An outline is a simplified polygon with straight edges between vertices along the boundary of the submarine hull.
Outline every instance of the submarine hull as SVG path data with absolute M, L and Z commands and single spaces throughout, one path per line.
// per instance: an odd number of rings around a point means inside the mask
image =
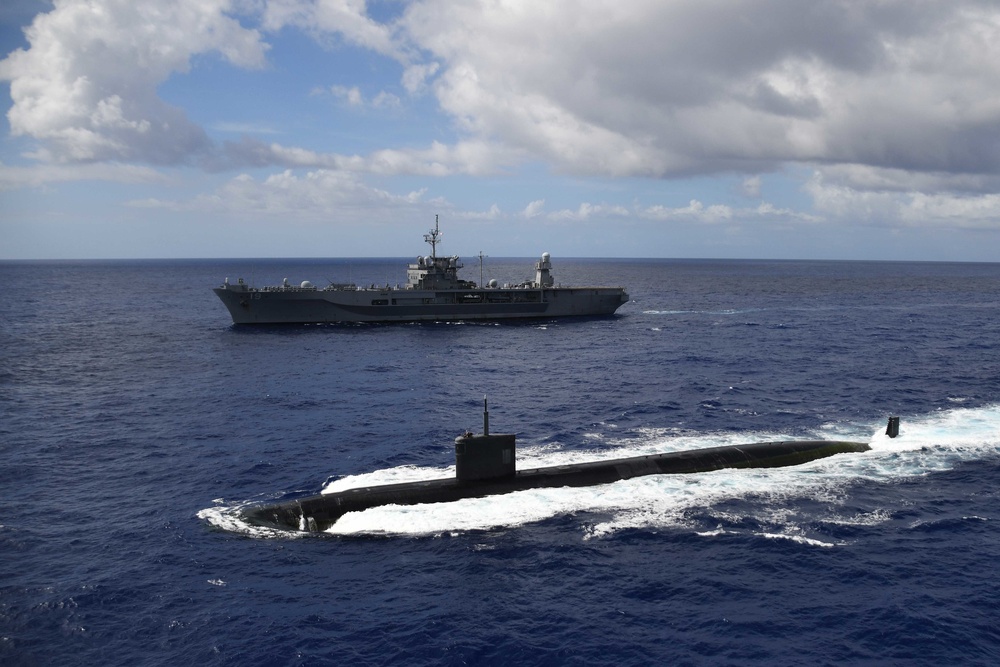
M 503 494 L 535 488 L 578 487 L 604 484 L 645 475 L 695 473 L 730 468 L 762 468 L 792 466 L 841 453 L 862 452 L 871 449 L 867 443 L 840 441 L 780 441 L 727 446 L 525 470 L 494 478 L 469 481 L 453 478 L 357 488 L 249 508 L 243 513 L 246 520 L 254 524 L 286 529 L 316 531 L 328 530 L 342 515 L 385 505 L 407 505 L 445 502 Z

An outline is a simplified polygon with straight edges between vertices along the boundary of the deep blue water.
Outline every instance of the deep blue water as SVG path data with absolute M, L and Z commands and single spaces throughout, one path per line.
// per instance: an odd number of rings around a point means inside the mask
M 562 260 L 554 258 L 557 282 L 625 285 L 633 299 L 613 318 L 494 324 L 343 325 L 236 329 L 209 288 L 240 275 L 262 285 L 294 280 L 400 283 L 407 260 L 308 261 L 0 262 L 0 665 L 443 665 L 482 664 L 604 665 L 691 664 L 996 664 L 1000 658 L 1000 508 L 1000 264 L 616 260 Z M 795 468 L 649 477 L 588 489 L 549 489 L 449 504 L 373 510 L 343 518 L 332 535 L 280 536 L 242 526 L 237 511 L 242 504 L 359 483 L 448 476 L 456 434 L 480 427 L 482 395 L 489 394 L 493 431 L 517 431 L 520 461 L 527 466 L 775 438 L 838 438 L 871 441 L 873 452 L 840 456 Z M 530 278 L 531 260 L 489 260 L 486 279 Z M 902 416 L 902 437 L 891 441 L 881 434 L 888 414 Z

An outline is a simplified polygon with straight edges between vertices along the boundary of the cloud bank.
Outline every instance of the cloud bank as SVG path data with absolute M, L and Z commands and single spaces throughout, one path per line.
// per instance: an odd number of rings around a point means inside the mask
M 804 187 L 822 213 L 836 215 L 945 220 L 965 216 L 982 224 L 997 219 L 1000 164 L 1000 8 L 994 0 L 812 0 L 691 0 L 571 1 L 416 0 L 402 5 L 390 18 L 374 19 L 363 0 L 179 0 L 169 3 L 137 3 L 130 0 L 60 0 L 27 29 L 29 48 L 15 51 L 0 63 L 0 78 L 9 81 L 13 104 L 8 114 L 12 134 L 37 142 L 30 157 L 44 164 L 127 163 L 158 166 L 195 164 L 216 171 L 268 166 L 430 176 L 494 174 L 519 163 L 536 162 L 572 176 L 670 178 L 729 173 L 743 175 L 748 197 L 760 192 L 756 175 L 798 164 L 815 174 Z M 401 87 L 415 96 L 430 93 L 460 139 L 415 149 L 387 146 L 368 155 L 340 155 L 250 138 L 235 142 L 220 141 L 156 95 L 159 84 L 189 70 L 196 57 L 217 57 L 240 69 L 266 67 L 270 35 L 297 29 L 322 42 L 334 40 L 385 58 L 398 69 Z M 364 103 L 358 88 L 327 88 L 350 105 Z M 369 104 L 405 105 L 408 101 L 386 96 Z M 592 215 L 583 209 L 564 216 Z

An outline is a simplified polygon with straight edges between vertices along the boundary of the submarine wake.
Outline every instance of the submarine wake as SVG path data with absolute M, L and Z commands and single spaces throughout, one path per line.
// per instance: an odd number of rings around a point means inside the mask
M 874 526 L 891 518 L 882 508 L 854 507 L 850 501 L 852 488 L 868 483 L 885 484 L 951 469 L 965 461 L 1000 457 L 1000 405 L 969 410 L 962 408 L 906 418 L 906 427 L 894 441 L 882 433 L 886 427 L 871 423 L 830 427 L 835 438 L 866 439 L 870 451 L 824 458 L 789 468 L 726 469 L 685 475 L 657 474 L 588 487 L 536 488 L 501 495 L 413 505 L 385 505 L 343 515 L 324 532 L 334 535 L 434 535 L 521 526 L 560 516 L 583 514 L 584 538 L 601 538 L 629 529 L 681 529 L 706 538 L 749 531 L 765 538 L 784 538 L 798 543 L 832 547 L 837 541 L 813 537 L 804 517 L 822 510 L 824 526 Z M 455 467 L 427 467 L 403 466 L 340 479 L 328 485 L 324 492 L 407 481 L 428 481 L 454 475 Z M 723 441 L 738 444 L 739 437 L 732 434 L 675 437 L 653 432 L 642 443 L 630 442 L 603 456 L 623 456 L 701 448 Z M 262 526 L 246 520 L 245 511 L 260 504 L 244 504 L 232 507 L 212 507 L 198 515 L 220 528 L 263 538 L 308 535 L 297 530 Z M 518 452 L 518 457 L 537 467 L 565 465 L 598 456 L 576 451 L 552 451 L 549 446 L 533 446 Z M 810 512 L 801 513 L 795 506 L 810 503 Z M 768 438 L 789 436 L 767 433 Z
M 741 444 L 523 470 L 518 470 L 516 464 L 516 436 L 512 434 L 490 434 L 488 403 L 484 396 L 483 433 L 479 435 L 468 432 L 455 439 L 455 477 L 354 488 L 278 503 L 248 508 L 243 515 L 252 524 L 311 532 L 326 531 L 345 515 L 387 505 L 419 505 L 429 503 L 447 503 L 465 499 L 502 495 L 532 489 L 595 486 L 648 475 L 701 473 L 730 468 L 772 468 L 798 465 L 837 454 L 869 451 L 869 444 L 862 442 L 823 440 L 795 440 Z M 895 439 L 899 430 L 899 417 L 890 417 L 885 435 Z

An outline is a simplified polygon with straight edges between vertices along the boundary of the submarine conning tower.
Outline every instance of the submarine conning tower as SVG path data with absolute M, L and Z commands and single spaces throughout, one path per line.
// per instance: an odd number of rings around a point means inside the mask
M 468 432 L 455 439 L 456 478 L 459 482 L 466 482 L 499 479 L 516 476 L 516 434 L 500 434 L 490 435 L 489 430 L 489 416 L 487 399 L 484 395 L 483 434 L 477 435 Z

